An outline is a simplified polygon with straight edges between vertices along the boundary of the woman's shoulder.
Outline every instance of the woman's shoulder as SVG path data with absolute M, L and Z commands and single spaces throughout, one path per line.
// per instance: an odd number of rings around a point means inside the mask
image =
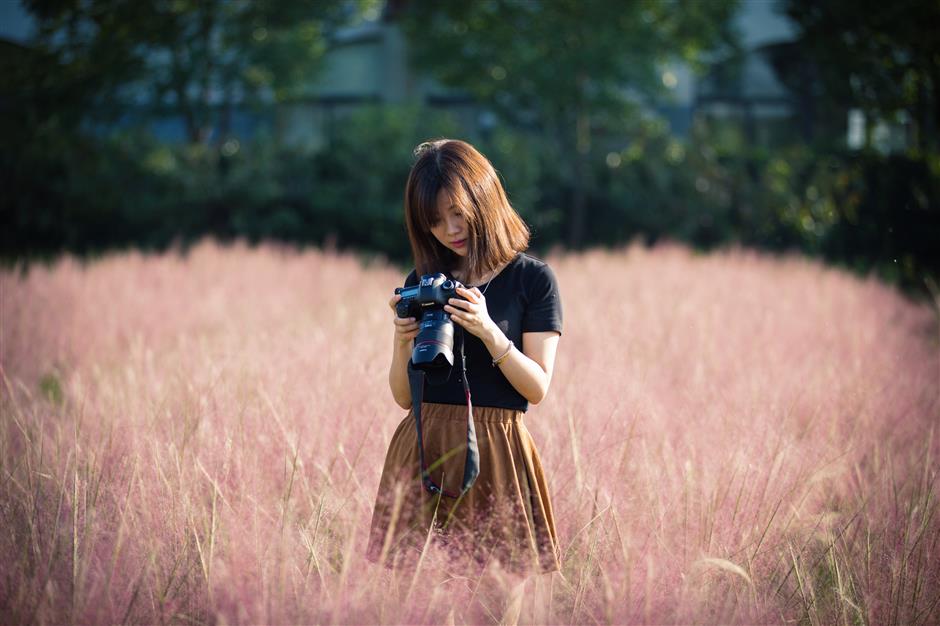
M 523 332 L 562 331 L 562 306 L 558 282 L 547 262 L 542 259 L 524 252 L 518 259 L 517 264 L 520 274 L 524 308 L 522 328 Z
M 530 279 L 541 276 L 553 277 L 553 273 L 550 267 L 546 261 L 527 252 L 520 252 L 516 257 L 512 264 L 514 272 L 519 274 L 526 279 Z
M 547 267 L 547 262 L 540 258 L 528 252 L 519 252 L 516 259 L 517 263 L 525 267 L 532 268 L 539 268 L 544 266 Z
M 557 292 L 557 280 L 551 268 L 546 261 L 527 252 L 520 252 L 512 261 L 511 266 L 507 268 L 513 278 L 506 283 L 513 285 L 524 292 L 529 299 L 539 299 L 552 292 Z

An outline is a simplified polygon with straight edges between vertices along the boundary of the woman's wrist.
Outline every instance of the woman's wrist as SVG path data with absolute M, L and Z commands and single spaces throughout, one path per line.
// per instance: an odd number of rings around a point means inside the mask
M 395 346 L 395 352 L 399 355 L 406 355 L 406 354 L 410 357 L 413 347 L 413 340 L 411 339 L 404 341 L 398 340 L 396 337 Z
M 511 342 L 499 327 L 494 323 L 485 336 L 483 340 L 484 345 L 492 357 L 496 357 L 505 353 Z
M 513 340 L 509 340 L 509 344 L 505 351 L 501 355 L 497 356 L 492 359 L 492 366 L 496 367 L 502 363 L 508 357 L 514 346 Z

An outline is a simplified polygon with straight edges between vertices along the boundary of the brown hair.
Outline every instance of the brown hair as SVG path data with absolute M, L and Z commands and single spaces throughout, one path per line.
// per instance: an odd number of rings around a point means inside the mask
M 530 230 L 510 204 L 496 172 L 490 162 L 470 144 L 459 140 L 440 139 L 419 144 L 414 152 L 416 159 L 406 183 L 404 202 L 405 220 L 418 276 L 422 274 L 456 269 L 459 256 L 441 244 L 429 231 L 438 218 L 437 199 L 440 191 L 445 190 L 467 222 L 468 232 L 467 276 L 479 277 L 509 261 L 518 253 L 528 249 Z

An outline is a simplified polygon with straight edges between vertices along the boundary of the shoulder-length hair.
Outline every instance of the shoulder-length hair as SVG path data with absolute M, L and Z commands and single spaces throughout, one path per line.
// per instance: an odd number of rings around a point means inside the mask
M 518 253 L 528 249 L 530 230 L 510 204 L 496 171 L 488 160 L 470 144 L 459 140 L 439 139 L 420 144 L 414 151 L 416 158 L 406 184 L 404 200 L 405 221 L 418 275 L 456 269 L 460 256 L 441 244 L 431 233 L 431 227 L 439 220 L 437 199 L 440 191 L 445 190 L 455 207 L 465 218 L 468 229 L 467 277 L 480 277 L 512 259 Z

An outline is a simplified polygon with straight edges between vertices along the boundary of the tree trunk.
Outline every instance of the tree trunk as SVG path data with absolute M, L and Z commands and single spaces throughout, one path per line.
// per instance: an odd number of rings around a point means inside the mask
M 585 240 L 587 205 L 587 191 L 589 187 L 588 180 L 590 176 L 588 158 L 591 146 L 590 127 L 590 117 L 587 107 L 582 99 L 578 104 L 575 122 L 575 144 L 573 168 L 571 219 L 570 223 L 569 244 L 572 248 L 577 249 L 583 246 Z M 578 82 L 584 83 L 583 75 Z
M 199 143 L 208 143 L 211 135 L 213 125 L 212 104 L 212 78 L 214 67 L 213 61 L 214 57 L 213 43 L 212 39 L 215 28 L 215 16 L 216 5 L 210 2 L 205 4 L 201 24 L 200 33 L 202 41 L 205 67 L 201 91 L 200 103 L 203 114 L 199 131 Z
M 798 94 L 798 101 L 800 109 L 801 134 L 804 141 L 809 144 L 813 141 L 815 132 L 816 100 L 811 89 L 814 83 L 809 64 L 802 60 L 800 63 L 801 86 Z
M 940 138 L 937 137 L 938 130 L 940 130 L 940 69 L 934 63 L 934 71 L 927 73 L 929 77 L 930 81 L 929 89 L 925 88 L 927 101 L 925 105 L 929 112 L 925 116 L 927 123 L 925 130 L 926 144 L 930 152 L 936 152 L 940 146 Z

